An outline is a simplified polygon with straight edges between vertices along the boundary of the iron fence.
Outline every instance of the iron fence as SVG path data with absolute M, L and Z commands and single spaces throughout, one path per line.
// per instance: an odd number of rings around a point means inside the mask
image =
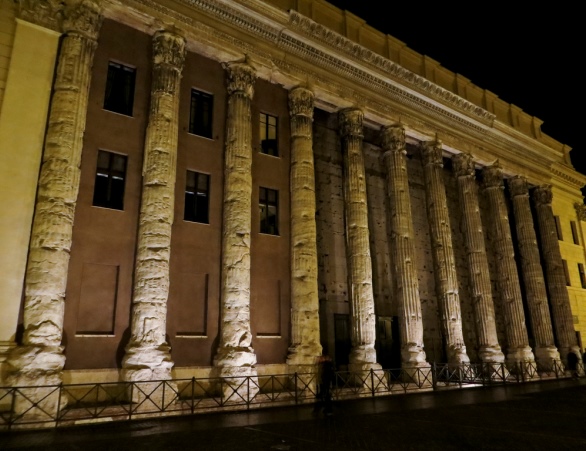
M 63 384 L 55 386 L 0 387 L 0 430 L 29 427 L 59 427 L 91 422 L 141 419 L 162 416 L 184 415 L 222 410 L 241 410 L 283 405 L 293 405 L 316 402 L 318 382 L 316 373 L 295 373 L 291 374 L 233 377 L 178 379 L 157 381 L 80 384 Z M 341 371 L 336 372 L 331 392 L 333 400 L 340 400 L 408 393 L 417 391 L 451 389 L 464 387 L 511 384 L 550 379 L 575 377 L 556 361 L 546 368 L 532 363 L 520 363 L 512 366 L 499 363 L 465 364 L 457 365 L 437 364 L 421 367 L 353 372 Z M 577 373 L 584 378 L 584 366 L 580 363 Z

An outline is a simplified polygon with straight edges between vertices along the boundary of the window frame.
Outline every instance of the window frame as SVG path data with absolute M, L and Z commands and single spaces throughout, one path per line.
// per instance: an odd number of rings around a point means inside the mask
M 260 153 L 266 155 L 278 158 L 280 157 L 279 152 L 279 117 L 270 113 L 260 112 L 259 117 L 259 141 Z M 270 140 L 270 126 L 271 128 L 270 119 L 274 119 L 274 132 L 275 138 Z M 270 147 L 264 143 L 274 143 L 274 147 Z
M 184 203 L 183 220 L 191 223 L 206 224 L 210 225 L 210 209 L 211 175 L 207 173 L 186 169 L 186 175 L 184 193 Z M 205 220 L 201 218 L 198 218 L 198 197 L 200 188 L 199 186 L 200 176 L 206 177 L 206 184 L 205 191 L 201 191 L 205 194 Z M 193 187 L 189 186 L 189 174 L 194 173 L 194 183 Z M 188 203 L 192 204 L 193 209 L 188 210 Z M 193 196 L 193 200 L 189 203 L 188 196 Z M 193 211 L 193 216 L 188 216 L 188 211 Z M 189 192 L 189 188 L 193 188 L 193 192 Z
M 104 95 L 103 110 L 129 117 L 133 117 L 136 86 L 136 79 L 137 67 L 114 60 L 109 60 L 106 81 L 106 85 Z M 125 104 L 122 109 L 115 101 L 111 101 L 112 98 L 116 99 L 116 93 L 112 93 L 114 81 L 114 77 L 111 73 L 111 68 L 117 67 L 119 71 L 124 72 L 124 71 L 132 73 L 131 80 L 131 88 L 126 95 Z M 117 87 L 117 91 L 124 90 L 124 87 Z
M 189 121 L 188 126 L 188 133 L 197 136 L 210 139 L 213 139 L 214 103 L 214 96 L 212 93 L 195 88 L 192 87 L 190 91 Z M 203 102 L 199 102 L 199 105 L 209 105 L 209 120 L 207 126 L 200 128 L 199 126 L 203 121 L 202 117 L 203 115 L 203 109 L 197 107 L 198 103 L 196 101 L 199 95 L 199 99 L 205 99 L 209 100 L 209 103 Z
M 92 206 L 120 211 L 124 211 L 124 200 L 126 192 L 126 185 L 128 166 L 128 155 L 103 149 L 98 149 L 94 182 L 94 189 L 92 201 Z M 122 188 L 120 194 L 117 198 L 119 203 L 112 199 L 113 187 L 113 180 L 117 180 L 117 178 L 122 180 Z M 107 178 L 107 184 L 105 201 L 100 200 L 100 196 L 98 196 L 99 190 L 101 183 L 97 183 L 101 176 Z M 116 171 L 114 167 L 114 161 L 116 157 L 123 159 L 124 163 L 124 167 L 123 171 Z M 108 154 L 108 168 L 100 167 L 100 154 Z M 123 174 L 120 176 L 120 172 Z M 118 172 L 118 174 L 113 173 Z
M 259 187 L 259 215 L 260 219 L 259 228 L 259 233 L 274 236 L 280 236 L 279 231 L 279 191 L 275 189 L 263 187 Z M 272 206 L 275 211 L 274 218 L 274 224 L 270 223 L 270 217 L 269 213 Z M 270 194 L 274 194 L 274 203 L 270 199 Z M 264 202 L 263 199 L 263 192 L 264 194 Z M 273 225 L 274 229 L 270 226 Z
M 559 241 L 563 241 L 563 235 L 560 218 L 559 216 L 554 216 L 555 221 L 556 229 L 557 236 Z
M 572 230 L 573 243 L 577 245 L 580 245 L 580 242 L 578 230 L 577 226 L 576 221 L 570 220 L 571 232 Z
M 571 286 L 571 282 L 568 265 L 567 260 L 563 259 L 562 258 L 562 263 L 566 280 L 566 286 Z

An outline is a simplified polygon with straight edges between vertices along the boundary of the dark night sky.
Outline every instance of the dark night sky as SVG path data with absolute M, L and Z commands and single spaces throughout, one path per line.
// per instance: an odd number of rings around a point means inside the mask
M 473 83 L 498 95 L 502 100 L 516 105 L 527 113 L 543 120 L 542 131 L 557 140 L 572 147 L 571 158 L 576 169 L 586 175 L 586 155 L 579 138 L 586 116 L 583 112 L 584 92 L 581 86 L 582 47 L 579 43 L 585 40 L 585 25 L 578 10 L 567 2 L 549 2 L 545 8 L 529 2 L 526 6 L 510 1 L 509 6 L 469 2 L 462 5 L 452 2 L 423 3 L 419 2 L 390 2 L 382 9 L 386 2 L 370 0 L 328 0 L 331 4 L 351 12 L 367 21 L 371 26 L 404 42 L 408 47 L 437 61 L 444 67 L 469 79 Z

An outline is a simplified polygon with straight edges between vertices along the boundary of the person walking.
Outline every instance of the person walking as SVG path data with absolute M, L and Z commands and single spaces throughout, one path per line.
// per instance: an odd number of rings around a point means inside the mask
M 331 388 L 335 377 L 335 371 L 332 359 L 327 355 L 322 355 L 318 361 L 318 369 L 317 378 L 318 390 L 313 412 L 317 414 L 321 411 L 327 416 L 331 416 L 333 413 Z
M 578 356 L 573 352 L 569 352 L 567 357 L 568 369 L 571 373 L 572 377 L 572 379 L 577 379 L 578 377 Z

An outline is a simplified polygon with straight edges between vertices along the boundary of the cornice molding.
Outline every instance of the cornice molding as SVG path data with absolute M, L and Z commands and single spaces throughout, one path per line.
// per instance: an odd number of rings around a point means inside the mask
M 558 163 L 553 163 L 551 166 L 552 180 L 554 183 L 556 178 L 561 180 L 575 188 L 579 190 L 586 185 L 586 175 L 579 173 L 572 168 L 566 165 Z

